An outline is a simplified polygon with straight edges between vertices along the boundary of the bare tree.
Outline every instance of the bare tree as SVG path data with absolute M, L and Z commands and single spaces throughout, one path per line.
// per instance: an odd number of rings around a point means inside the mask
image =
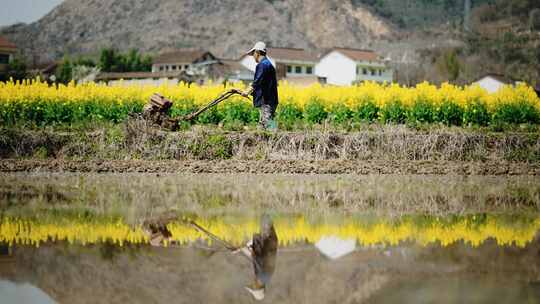
M 471 9 L 472 3 L 471 5 L 471 0 L 464 0 L 464 28 L 466 31 L 470 31 L 471 27 L 470 21 L 471 15 Z

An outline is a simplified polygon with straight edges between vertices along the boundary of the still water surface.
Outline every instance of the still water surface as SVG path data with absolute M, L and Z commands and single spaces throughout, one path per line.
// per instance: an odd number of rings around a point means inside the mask
M 64 174 L 31 173 L 0 175 L 0 303 L 254 303 L 258 300 L 269 303 L 540 303 L 540 180 L 535 177 L 379 176 L 225 175 Z
M 274 303 L 540 303 L 540 218 L 533 215 L 503 215 L 483 214 L 441 217 L 413 215 L 389 218 L 363 215 L 288 215 L 269 213 L 278 241 L 274 272 L 264 289 L 264 301 Z M 226 215 L 209 217 L 190 215 L 149 219 L 139 225 L 128 224 L 120 218 L 57 212 L 45 213 L 27 218 L 3 217 L 0 229 L 3 245 L 0 266 L 0 303 L 142 303 L 254 303 L 256 297 L 244 287 L 252 287 L 255 277 L 253 263 L 237 252 L 230 252 L 220 241 L 240 248 L 261 230 L 259 216 Z M 191 220 L 210 232 L 212 237 L 191 226 Z

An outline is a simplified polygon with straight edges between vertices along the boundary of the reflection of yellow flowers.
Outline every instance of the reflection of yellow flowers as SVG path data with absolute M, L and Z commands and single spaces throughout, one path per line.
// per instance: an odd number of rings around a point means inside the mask
M 437 243 L 446 246 L 461 241 L 476 247 L 491 238 L 501 245 L 514 245 L 522 247 L 533 240 L 540 227 L 540 217 L 522 222 L 507 221 L 496 216 L 487 216 L 479 223 L 468 217 L 456 219 L 450 222 L 433 218 L 420 220 L 413 218 L 407 218 L 394 222 L 382 219 L 374 222 L 367 222 L 351 218 L 344 219 L 338 223 L 330 222 L 312 223 L 304 217 L 275 219 L 275 226 L 281 246 L 285 246 L 300 242 L 316 243 L 323 236 L 332 235 L 349 239 L 356 239 L 360 245 L 394 245 L 406 241 L 414 241 L 422 245 Z M 131 227 L 119 219 L 89 219 L 73 216 L 59 219 L 26 219 L 4 218 L 0 226 L 0 241 L 12 244 L 37 245 L 49 241 L 66 241 L 70 243 L 92 244 L 111 240 L 118 245 L 148 243 L 148 236 L 141 227 Z M 258 229 L 257 220 L 249 219 L 234 223 L 218 218 L 211 219 L 200 219 L 196 221 L 215 234 L 234 244 L 241 244 L 251 237 Z M 183 244 L 202 239 L 209 241 L 206 236 L 183 222 L 173 222 L 168 225 L 173 240 Z
M 311 100 L 316 99 L 324 103 L 328 111 L 333 105 L 341 104 L 351 108 L 367 100 L 371 100 L 381 108 L 399 99 L 405 106 L 409 106 L 417 100 L 424 100 L 436 106 L 448 101 L 465 108 L 470 104 L 477 101 L 484 101 L 491 111 L 501 104 L 520 103 L 524 102 L 534 105 L 540 110 L 540 102 L 533 89 L 525 85 L 519 85 L 515 88 L 508 86 L 493 94 L 489 94 L 478 86 L 472 86 L 460 87 L 446 83 L 438 87 L 425 82 L 409 88 L 393 84 L 388 85 L 369 82 L 356 86 L 341 87 L 314 85 L 307 87 L 297 87 L 282 81 L 279 87 L 279 93 L 282 104 L 293 104 L 301 108 Z M 25 80 L 21 83 L 10 82 L 4 83 L 0 82 L 0 105 L 8 106 L 14 103 L 28 107 L 37 106 L 77 106 L 91 101 L 103 105 L 144 104 L 154 92 L 158 92 L 175 101 L 175 107 L 180 107 L 189 103 L 196 105 L 206 104 L 228 88 L 243 88 L 242 85 L 229 85 L 225 87 L 220 84 L 212 84 L 201 86 L 195 84 L 189 85 L 182 83 L 175 85 L 165 83 L 159 86 L 126 86 L 112 87 L 93 83 L 77 85 L 73 82 L 67 85 L 49 86 L 45 83 L 38 80 L 29 81 Z M 245 99 L 236 95 L 233 100 L 239 102 L 250 103 Z

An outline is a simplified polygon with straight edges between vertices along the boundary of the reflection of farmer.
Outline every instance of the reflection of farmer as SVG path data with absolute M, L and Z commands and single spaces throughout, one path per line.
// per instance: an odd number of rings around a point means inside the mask
M 270 61 L 266 56 L 266 46 L 264 42 L 257 42 L 253 48 L 246 54 L 253 56 L 257 64 L 253 83 L 251 85 L 251 89 L 241 94 L 244 96 L 253 95 L 253 103 L 255 107 L 259 108 L 260 114 L 259 124 L 265 129 L 275 129 L 276 125 L 274 120 L 274 116 L 278 103 L 278 96 L 276 70 Z
M 270 281 L 275 269 L 276 256 L 277 252 L 278 240 L 271 218 L 267 215 L 263 215 L 261 219 L 261 228 L 259 234 L 254 234 L 252 240 L 244 247 L 238 250 L 245 255 L 251 258 L 253 264 L 255 276 L 254 281 L 250 286 L 246 286 L 246 290 L 251 293 L 256 300 L 260 300 L 264 299 L 266 286 Z

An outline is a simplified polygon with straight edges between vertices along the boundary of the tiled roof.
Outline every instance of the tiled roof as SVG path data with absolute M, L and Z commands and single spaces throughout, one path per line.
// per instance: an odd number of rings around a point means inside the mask
M 245 72 L 252 73 L 252 72 L 239 62 L 240 61 L 229 59 L 219 59 L 219 61 L 223 63 L 223 64 L 229 72 Z
M 502 83 L 507 84 L 511 84 L 515 82 L 501 74 L 491 73 L 487 73 L 489 74 L 485 74 L 474 81 L 472 82 L 476 82 L 481 80 L 487 77 L 490 77 Z
M 2 36 L 0 36 L 0 48 L 13 49 L 15 50 L 16 49 L 16 45 L 8 40 L 8 39 Z
M 316 54 L 310 52 L 303 49 L 293 48 L 267 48 L 267 55 L 272 58 L 278 61 L 297 61 L 316 62 L 318 59 Z
M 192 63 L 201 58 L 206 54 L 210 54 L 209 52 L 201 50 L 186 49 L 184 50 L 179 50 L 172 52 L 162 54 L 153 59 L 153 64 L 176 63 Z
M 318 56 L 314 53 L 307 51 L 303 49 L 294 48 L 270 47 L 267 50 L 267 55 L 271 58 L 278 61 L 294 61 L 311 62 L 315 62 L 318 60 Z M 244 55 L 239 59 L 243 58 L 248 55 Z
M 374 51 L 370 50 L 357 49 L 349 48 L 333 48 L 324 55 L 328 54 L 333 51 L 337 51 L 355 61 L 377 61 L 379 58 L 377 54 Z

